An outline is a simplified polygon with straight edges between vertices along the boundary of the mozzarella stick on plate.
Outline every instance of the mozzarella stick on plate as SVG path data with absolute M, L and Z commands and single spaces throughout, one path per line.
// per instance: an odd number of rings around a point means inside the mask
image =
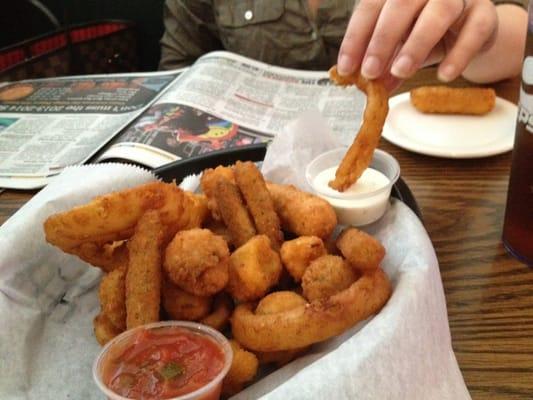
M 411 102 L 416 109 L 424 113 L 476 115 L 483 115 L 491 111 L 495 105 L 496 95 L 494 89 L 490 88 L 455 88 L 444 86 L 424 86 L 411 90 L 410 95 Z

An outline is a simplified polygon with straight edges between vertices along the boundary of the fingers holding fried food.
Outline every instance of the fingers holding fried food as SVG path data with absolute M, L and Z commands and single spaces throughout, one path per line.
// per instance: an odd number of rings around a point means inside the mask
M 256 376 L 259 364 L 256 356 L 252 353 L 243 349 L 241 345 L 235 340 L 230 340 L 230 344 L 233 352 L 233 358 L 231 366 L 226 376 L 223 381 L 222 392 L 225 396 L 231 396 L 237 393 L 243 389 L 246 383 L 251 382 L 255 376 Z
M 228 280 L 229 250 L 227 244 L 223 238 L 206 229 L 193 229 L 178 232 L 167 247 L 165 251 L 164 268 L 170 280 L 181 289 L 197 296 L 211 296 L 225 288 Z
M 285 312 L 265 315 L 256 315 L 253 311 L 253 304 L 247 303 L 237 306 L 231 318 L 232 332 L 236 340 L 248 349 L 266 352 L 299 348 L 328 339 L 341 333 L 380 310 L 387 301 L 391 293 L 390 281 L 381 268 L 364 275 L 346 289 L 326 299 L 318 300 L 297 307 Z
M 275 210 L 274 205 L 261 172 L 257 168 L 255 164 L 251 162 L 242 162 L 238 161 L 234 167 L 234 173 L 237 184 L 244 198 L 254 222 L 258 233 L 268 236 L 272 244 L 275 248 L 279 248 L 283 240 L 283 235 L 281 231 L 280 222 L 279 218 Z
M 264 235 L 257 235 L 233 252 L 230 257 L 229 280 L 227 290 L 235 300 L 242 301 L 251 301 L 259 299 L 265 295 L 271 287 L 277 284 L 280 278 L 282 271 L 282 267 L 280 258 L 278 254 L 271 246 L 270 239 Z
M 222 219 L 227 227 L 232 239 L 232 243 L 237 247 L 241 246 L 256 234 L 256 230 L 250 215 L 245 205 L 238 187 L 227 179 L 222 178 L 217 180 L 216 187 L 215 197 L 219 212 Z
M 378 267 L 385 256 L 385 249 L 377 239 L 366 233 L 355 228 L 351 227 L 344 230 L 337 239 L 336 244 L 338 248 L 351 266 L 364 273 L 369 271 L 373 271 Z
M 177 320 L 197 321 L 209 314 L 212 301 L 212 297 L 206 297 L 196 296 L 182 290 L 172 283 L 168 278 L 164 278 L 162 284 L 162 304 L 165 311 L 172 319 Z
M 153 322 L 159 321 L 161 290 L 161 248 L 165 233 L 163 228 L 160 213 L 155 210 L 150 210 L 140 217 L 132 237 L 128 242 L 129 262 L 126 277 L 126 295 L 127 329 Z
M 99 297 L 102 313 L 106 315 L 108 319 L 116 329 L 121 332 L 126 329 L 126 324 L 125 283 L 127 266 L 125 265 L 115 269 L 102 277 L 99 288 Z
M 291 185 L 281 185 L 268 182 L 267 186 L 273 200 L 276 211 L 279 216 L 284 229 L 299 236 L 315 236 L 324 239 L 330 236 L 337 224 L 337 218 L 334 210 L 330 204 L 325 200 L 317 196 L 302 191 Z
M 495 107 L 496 94 L 493 88 L 455 88 L 444 86 L 424 86 L 411 90 L 410 95 L 411 102 L 416 109 L 424 113 L 453 114 L 478 115 L 483 115 L 491 111 Z
M 328 183 L 330 187 L 342 192 L 354 184 L 364 171 L 370 164 L 375 149 L 378 145 L 380 140 L 381 134 L 388 112 L 388 93 L 382 82 L 375 80 L 368 80 L 361 76 L 359 72 L 353 74 L 348 76 L 342 76 L 338 74 L 336 65 L 329 70 L 330 79 L 338 85 L 344 86 L 355 85 L 366 94 L 367 100 L 362 123 L 354 140 L 341 162 L 335 174 L 335 179 Z
M 128 239 L 132 234 L 135 226 L 140 218 L 147 210 L 158 209 L 163 224 L 177 228 L 183 223 L 184 203 L 185 196 L 183 191 L 174 184 L 167 184 L 159 182 L 153 182 L 125 190 L 97 197 L 89 203 L 74 208 L 68 211 L 50 216 L 44 223 L 44 227 L 47 241 L 67 252 L 71 249 L 86 243 L 107 243 Z
M 302 236 L 283 243 L 280 250 L 280 254 L 282 262 L 286 269 L 296 282 L 300 282 L 303 275 L 306 269 L 312 261 L 328 253 L 323 242 L 319 237 L 313 236 Z
M 230 297 L 225 293 L 219 293 L 215 298 L 213 305 L 213 312 L 204 318 L 200 320 L 201 323 L 209 326 L 220 331 L 224 330 L 228 323 L 232 313 L 233 309 L 233 303 Z
M 310 301 L 327 298 L 349 287 L 359 276 L 355 270 L 347 264 L 347 262 L 341 257 L 330 255 L 325 255 L 314 260 L 305 271 L 302 278 L 302 284 L 303 294 L 306 299 Z
M 101 313 L 93 319 L 93 326 L 94 332 L 96 339 L 101 346 L 103 346 L 109 341 L 120 334 L 122 331 L 116 328 L 107 317 L 105 314 Z

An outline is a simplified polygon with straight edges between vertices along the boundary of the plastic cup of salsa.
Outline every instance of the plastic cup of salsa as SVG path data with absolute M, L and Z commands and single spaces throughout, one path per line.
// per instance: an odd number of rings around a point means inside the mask
M 100 390 L 111 400 L 164 400 L 217 400 L 220 396 L 222 381 L 231 366 L 233 355 L 229 342 L 221 333 L 207 326 L 197 323 L 181 321 L 166 321 L 141 326 L 127 331 L 116 337 L 104 346 L 93 365 L 93 377 Z

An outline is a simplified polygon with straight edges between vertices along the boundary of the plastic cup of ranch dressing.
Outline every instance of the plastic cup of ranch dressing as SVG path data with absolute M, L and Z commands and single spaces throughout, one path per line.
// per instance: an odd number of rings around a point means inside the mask
M 329 187 L 328 182 L 334 179 L 336 169 L 346 153 L 347 148 L 339 148 L 321 154 L 308 164 L 306 171 L 306 177 L 308 184 L 312 187 L 316 194 L 329 202 L 335 210 L 339 223 L 344 225 L 361 226 L 367 225 L 379 219 L 386 212 L 392 187 L 400 176 L 400 168 L 398 162 L 393 156 L 384 151 L 375 149 L 371 163 L 354 185 L 343 192 L 339 192 Z

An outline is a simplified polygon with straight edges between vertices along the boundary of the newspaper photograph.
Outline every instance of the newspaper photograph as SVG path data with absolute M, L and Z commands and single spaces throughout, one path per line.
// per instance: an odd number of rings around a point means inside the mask
M 174 71 L 165 73 L 102 75 L 22 81 L 0 87 L 0 187 L 25 188 L 42 187 L 47 177 L 55 175 L 67 166 L 84 163 L 100 148 L 104 145 L 153 102 L 158 95 L 181 73 Z

